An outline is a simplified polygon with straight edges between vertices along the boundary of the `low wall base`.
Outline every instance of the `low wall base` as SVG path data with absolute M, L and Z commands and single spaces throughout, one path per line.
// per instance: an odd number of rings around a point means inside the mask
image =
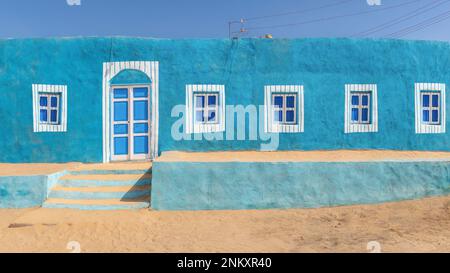
M 47 175 L 41 175 L 39 176 L 6 176 L 0 177 L 0 208 L 25 208 L 41 206 L 47 197 Z
M 50 190 L 56 183 L 61 176 L 67 174 L 67 171 L 62 171 L 50 174 L 34 175 L 8 176 L 0 176 L 0 208 L 23 208 L 38 207 L 42 205 L 47 198 Z
M 384 162 L 228 162 L 214 163 L 203 162 L 199 163 L 179 162 L 154 162 L 153 167 L 152 190 L 152 209 L 159 210 L 266 209 L 271 208 L 307 208 L 359 204 L 376 203 L 409 199 L 414 199 L 430 196 L 450 194 L 450 162 L 446 161 L 416 162 L 391 162 Z

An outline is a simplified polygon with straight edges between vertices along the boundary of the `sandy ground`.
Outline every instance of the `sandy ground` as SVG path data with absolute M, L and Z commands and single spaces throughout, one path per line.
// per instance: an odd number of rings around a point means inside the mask
M 367 242 L 372 241 L 379 241 L 382 252 L 450 252 L 450 196 L 383 204 L 313 209 L 238 211 L 159 212 L 146 210 L 132 211 L 108 211 L 104 212 L 46 209 L 0 210 L 0 252 L 69 252 L 66 247 L 69 241 L 80 242 L 81 252 L 367 252 Z
M 72 163 L 54 164 L 40 163 L 18 164 L 0 163 L 0 176 L 19 176 L 45 175 L 55 173 L 63 170 L 68 169 L 74 168 L 80 165 L 82 163 Z
M 276 151 L 272 152 L 250 151 L 196 152 L 165 152 L 155 161 L 166 162 L 256 162 L 353 162 L 376 161 L 433 161 L 437 160 L 442 161 L 450 161 L 450 152 L 407 151 L 381 150 L 334 150 L 329 151 Z

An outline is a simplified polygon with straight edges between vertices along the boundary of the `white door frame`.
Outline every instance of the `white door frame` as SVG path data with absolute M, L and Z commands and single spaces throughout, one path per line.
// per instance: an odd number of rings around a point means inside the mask
M 112 85 L 111 90 L 112 94 L 110 94 L 111 100 L 111 128 L 114 128 L 114 124 L 127 124 L 127 128 L 128 133 L 126 134 L 128 139 L 128 153 L 125 155 L 115 155 L 114 146 L 114 129 L 111 130 L 111 161 L 119 161 L 142 160 L 151 160 L 151 147 L 150 149 L 151 141 L 151 108 L 151 89 L 150 85 L 135 84 L 137 85 Z M 148 133 L 140 133 L 138 134 L 134 132 L 134 124 L 137 123 L 141 124 L 146 122 L 140 121 L 136 121 L 134 115 L 134 101 L 147 101 L 147 110 L 148 116 L 147 123 Z M 127 111 L 128 121 L 119 121 L 121 122 L 114 121 L 114 102 L 127 102 L 128 107 Z M 149 141 L 148 146 L 148 154 L 134 154 L 134 136 L 147 136 Z M 148 92 L 146 98 L 135 98 L 133 95 L 133 88 L 147 88 Z M 116 89 L 127 89 L 127 98 L 123 98 L 118 99 L 114 98 L 113 91 Z
M 111 96 L 111 79 L 113 78 L 119 73 L 124 70 L 137 70 L 145 73 L 151 79 L 150 90 L 151 93 L 150 98 L 151 116 L 150 141 L 149 150 L 151 159 L 155 159 L 158 155 L 158 141 L 159 119 L 158 117 L 159 109 L 159 62 L 155 61 L 126 61 L 124 62 L 107 62 L 103 63 L 102 110 L 103 116 L 102 120 L 103 128 L 103 162 L 107 163 L 111 161 L 111 118 L 110 114 Z

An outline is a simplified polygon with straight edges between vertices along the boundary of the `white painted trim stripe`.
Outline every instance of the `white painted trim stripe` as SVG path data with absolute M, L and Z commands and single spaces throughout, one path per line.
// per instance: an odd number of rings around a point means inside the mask
M 32 84 L 33 111 L 33 132 L 67 132 L 67 106 L 68 108 L 67 99 L 67 85 L 60 85 L 38 84 Z M 39 124 L 39 93 L 57 93 L 61 95 L 60 102 L 60 109 L 61 113 L 59 113 L 60 117 L 60 124 Z

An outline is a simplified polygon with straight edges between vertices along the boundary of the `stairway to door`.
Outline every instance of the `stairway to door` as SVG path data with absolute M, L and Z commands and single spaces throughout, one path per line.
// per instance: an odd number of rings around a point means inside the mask
M 151 170 L 151 163 L 113 163 L 111 164 L 87 164 L 68 171 L 67 175 L 60 177 L 55 186 L 50 190 L 49 197 L 43 205 L 46 208 L 66 208 L 86 210 L 113 210 L 150 208 L 151 182 L 152 175 Z

